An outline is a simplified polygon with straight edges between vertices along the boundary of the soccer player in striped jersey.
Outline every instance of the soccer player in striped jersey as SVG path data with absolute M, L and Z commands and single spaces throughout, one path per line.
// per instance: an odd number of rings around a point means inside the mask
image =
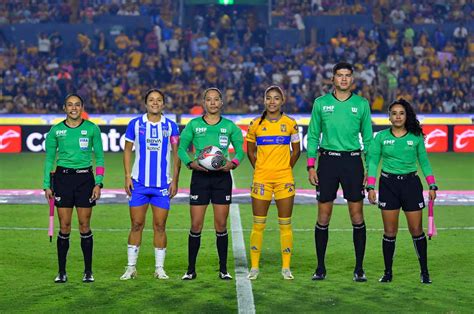
M 414 111 L 410 104 L 405 99 L 400 99 L 389 105 L 389 119 L 392 124 L 391 128 L 378 132 L 370 148 L 368 160 L 368 183 L 367 188 L 369 192 L 368 199 L 372 204 L 376 204 L 376 194 L 375 190 L 376 175 L 380 159 L 383 158 L 381 174 L 379 182 L 379 195 L 378 206 L 381 210 L 384 227 L 384 233 L 382 245 L 385 267 L 384 275 L 380 278 L 379 282 L 392 282 L 392 268 L 396 237 L 398 230 L 398 224 L 400 208 L 405 212 L 409 229 L 419 261 L 421 272 L 421 282 L 425 284 L 431 283 L 427 263 L 427 241 L 422 225 L 422 210 L 425 206 L 423 195 L 423 188 L 417 172 L 417 160 L 429 186 L 429 200 L 435 200 L 437 187 L 430 163 L 427 156 L 422 129 Z
M 191 228 L 188 239 L 188 270 L 181 279 L 186 280 L 192 280 L 196 278 L 196 262 L 201 240 L 201 233 L 203 226 L 205 213 L 210 201 L 213 205 L 214 213 L 214 225 L 216 232 L 216 243 L 219 259 L 219 278 L 225 280 L 233 279 L 227 270 L 228 235 L 226 226 L 230 205 L 232 201 L 232 179 L 230 171 L 239 165 L 244 156 L 243 147 L 243 138 L 241 129 L 230 120 L 220 116 L 223 105 L 222 95 L 218 88 L 207 88 L 203 94 L 203 103 L 205 111 L 205 115 L 191 120 L 186 126 L 181 135 L 178 153 L 181 160 L 192 172 L 190 188 L 190 202 Z M 226 164 L 216 171 L 209 171 L 199 165 L 196 159 L 204 148 L 211 145 L 219 147 L 225 156 L 228 157 L 228 150 L 230 143 L 234 147 L 236 154 L 234 159 L 230 160 L 226 159 Z M 187 151 L 190 144 L 194 146 L 196 152 L 193 159 L 189 157 Z
M 123 160 L 125 175 L 125 190 L 129 198 L 131 225 L 127 250 L 128 262 L 125 273 L 120 277 L 121 281 L 135 278 L 137 274 L 136 267 L 148 205 L 151 205 L 153 213 L 154 246 L 155 256 L 155 279 L 168 279 L 164 267 L 167 243 L 167 238 L 165 228 L 170 206 L 170 199 L 177 194 L 180 168 L 180 162 L 177 153 L 179 138 L 179 130 L 177 124 L 162 114 L 165 103 L 165 96 L 163 92 L 157 89 L 150 89 L 145 96 L 145 103 L 147 112 L 142 116 L 132 119 L 128 125 L 125 137 L 125 146 Z M 135 158 L 132 170 L 130 166 L 133 146 L 135 146 Z
M 318 215 L 315 230 L 315 241 L 318 264 L 311 280 L 324 280 L 326 276 L 325 257 L 329 235 L 328 230 L 333 208 L 333 203 L 337 196 L 338 185 L 342 185 L 343 195 L 347 202 L 353 229 L 353 239 L 356 261 L 353 274 L 353 280 L 357 282 L 363 282 L 367 281 L 363 266 L 366 242 L 366 229 L 363 212 L 363 200 L 365 196 L 364 185 L 365 177 L 359 136 L 362 134 L 363 148 L 366 153 L 373 138 L 369 103 L 366 99 L 352 93 L 351 88 L 353 80 L 353 68 L 351 64 L 344 62 L 339 62 L 333 67 L 333 79 L 334 91 L 318 98 L 314 101 L 311 118 L 308 129 L 307 153 L 308 157 L 307 166 L 310 183 L 316 186 L 318 205 Z M 316 158 L 318 163 L 317 170 L 315 168 Z
M 84 107 L 83 99 L 78 94 L 71 94 L 66 97 L 63 109 L 67 116 L 65 120 L 52 127 L 47 136 L 45 144 L 46 154 L 44 169 L 44 181 L 43 186 L 47 200 L 54 198 L 57 209 L 60 226 L 60 230 L 57 239 L 57 246 L 59 273 L 55 279 L 56 283 L 67 283 L 66 264 L 67 255 L 69 248 L 69 241 L 73 208 L 76 207 L 78 217 L 82 251 L 84 258 L 84 271 L 83 282 L 93 282 L 92 264 L 93 250 L 93 236 L 90 227 L 90 221 L 92 213 L 92 207 L 96 205 L 96 201 L 100 198 L 104 172 L 104 157 L 100 130 L 96 124 L 82 118 Z M 50 182 L 50 174 L 57 155 L 56 166 L 54 177 L 54 182 Z M 95 179 L 92 169 L 92 154 L 94 154 L 96 167 L 96 174 Z
M 259 262 L 267 216 L 272 197 L 274 196 L 278 212 L 278 221 L 280 228 L 280 236 L 282 260 L 282 278 L 289 280 L 294 279 L 290 269 L 290 263 L 293 246 L 293 237 L 291 221 L 295 192 L 295 185 L 292 170 L 300 155 L 300 141 L 297 124 L 295 120 L 280 111 L 285 101 L 285 97 L 281 88 L 277 86 L 270 86 L 264 93 L 265 109 L 261 117 L 254 119 L 250 124 L 247 136 L 247 154 L 250 161 L 255 170 L 251 190 L 253 217 L 253 225 L 250 237 L 250 246 L 251 268 L 248 276 L 249 280 L 256 280 L 259 274 Z

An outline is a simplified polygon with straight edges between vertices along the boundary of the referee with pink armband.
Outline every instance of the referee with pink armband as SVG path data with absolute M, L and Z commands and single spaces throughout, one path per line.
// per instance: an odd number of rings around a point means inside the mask
M 79 228 L 81 240 L 81 246 L 84 258 L 84 272 L 82 281 L 88 283 L 94 281 L 92 270 L 93 238 L 90 223 L 92 208 L 100 197 L 104 172 L 104 156 L 100 130 L 97 125 L 80 117 L 84 109 L 83 99 L 78 94 L 71 94 L 66 97 L 63 109 L 67 115 L 65 120 L 53 126 L 47 135 L 45 144 L 46 150 L 46 157 L 44 167 L 44 177 L 43 188 L 45 192 L 45 196 L 48 201 L 54 198 L 57 209 L 60 225 L 60 229 L 57 239 L 57 247 L 59 271 L 55 283 L 67 283 L 66 260 L 69 247 L 69 241 L 73 208 L 76 207 L 79 223 Z M 55 159 L 57 164 L 53 184 L 50 180 L 50 175 Z M 96 167 L 96 176 L 94 177 L 92 166 L 92 154 L 94 154 Z
M 379 193 L 378 206 L 381 210 L 384 227 L 384 233 L 382 245 L 385 267 L 384 275 L 378 281 L 383 282 L 391 282 L 393 278 L 392 266 L 393 262 L 400 209 L 401 207 L 405 213 L 412 238 L 421 269 L 420 281 L 424 284 L 431 284 L 427 263 L 427 241 L 422 225 L 422 210 L 425 206 L 423 195 L 423 188 L 417 172 L 417 160 L 429 186 L 429 201 L 435 201 L 437 187 L 427 155 L 422 129 L 414 111 L 410 104 L 405 99 L 400 99 L 389 105 L 389 120 L 393 126 L 378 133 L 369 149 L 367 189 L 369 193 L 368 198 L 372 205 L 376 203 L 375 178 L 380 159 L 383 158 L 381 174 L 379 182 Z

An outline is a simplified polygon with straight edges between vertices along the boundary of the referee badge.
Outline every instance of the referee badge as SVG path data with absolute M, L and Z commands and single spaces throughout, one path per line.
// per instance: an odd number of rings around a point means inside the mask
M 79 138 L 79 146 L 81 150 L 87 150 L 89 145 L 89 138 Z
M 223 135 L 219 136 L 219 145 L 222 147 L 227 147 L 228 145 L 228 141 L 229 143 L 228 137 L 226 135 Z

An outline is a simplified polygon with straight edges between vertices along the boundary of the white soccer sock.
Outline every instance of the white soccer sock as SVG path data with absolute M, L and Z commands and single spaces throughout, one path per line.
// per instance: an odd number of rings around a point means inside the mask
M 129 266 L 136 266 L 137 261 L 139 252 L 139 246 L 132 245 L 128 245 L 127 247 L 128 265 Z
M 155 266 L 156 268 L 160 267 L 164 267 L 164 263 L 166 254 L 166 248 L 155 248 Z

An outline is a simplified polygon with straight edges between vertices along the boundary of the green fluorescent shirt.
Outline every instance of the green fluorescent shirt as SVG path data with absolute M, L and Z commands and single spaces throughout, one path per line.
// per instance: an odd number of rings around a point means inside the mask
M 47 135 L 45 144 L 46 152 L 46 157 L 44 167 L 43 189 L 50 188 L 50 176 L 56 156 L 56 152 L 58 153 L 57 166 L 76 169 L 85 168 L 92 166 L 92 150 L 94 153 L 96 166 L 104 167 L 104 156 L 101 137 L 101 133 L 99 127 L 88 120 L 84 120 L 78 127 L 72 128 L 66 125 L 64 121 L 53 126 Z M 102 183 L 103 179 L 103 175 L 98 175 L 95 180 L 97 184 Z
M 353 151 L 361 149 L 359 137 L 360 132 L 362 135 L 362 140 L 365 152 L 367 152 L 373 137 L 371 117 L 369 104 L 366 99 L 353 93 L 346 101 L 340 101 L 331 93 L 318 98 L 314 101 L 311 118 L 308 129 L 307 148 L 308 154 L 308 158 L 317 158 L 319 147 L 326 150 L 341 151 Z M 320 141 L 321 133 L 323 139 Z
M 180 136 L 180 142 L 178 150 L 178 154 L 183 163 L 187 164 L 192 161 L 187 152 L 188 146 L 192 143 L 195 148 L 195 159 L 206 146 L 215 146 L 221 149 L 224 155 L 228 158 L 228 146 L 232 143 L 236 153 L 235 157 L 240 163 L 244 157 L 243 144 L 243 138 L 241 129 L 230 120 L 223 117 L 221 119 L 216 125 L 209 125 L 202 116 L 192 119 L 186 126 Z
M 412 172 L 417 171 L 417 159 L 421 167 L 424 177 L 432 175 L 432 169 L 428 159 L 423 136 L 419 136 L 409 133 L 401 137 L 395 137 L 392 133 L 390 127 L 377 133 L 373 142 L 370 147 L 368 158 L 368 177 L 376 177 L 378 165 L 381 157 L 383 159 L 382 166 L 382 171 L 393 174 L 406 174 Z

